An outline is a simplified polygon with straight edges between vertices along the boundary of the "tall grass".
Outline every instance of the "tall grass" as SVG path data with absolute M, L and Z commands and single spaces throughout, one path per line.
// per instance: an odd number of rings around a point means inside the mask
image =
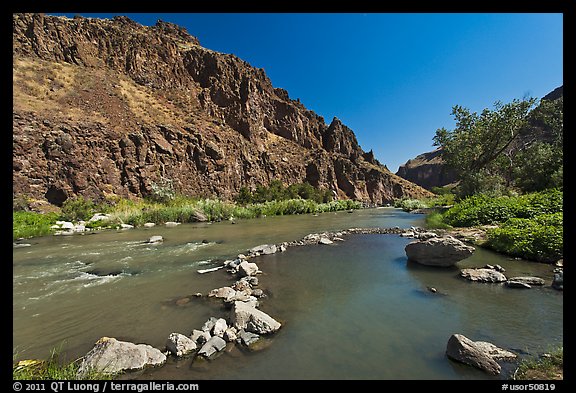
M 78 379 L 78 372 L 80 365 L 80 359 L 69 362 L 60 358 L 61 348 L 52 350 L 48 360 L 22 360 L 13 364 L 13 380 L 74 380 Z M 83 376 L 81 379 L 94 380 L 113 379 L 115 375 L 93 371 Z M 13 357 L 17 357 L 16 353 Z
M 58 213 L 49 213 L 43 214 L 26 211 L 13 211 L 13 239 L 34 237 L 47 235 L 53 232 L 53 231 L 50 227 L 55 224 L 59 217 Z

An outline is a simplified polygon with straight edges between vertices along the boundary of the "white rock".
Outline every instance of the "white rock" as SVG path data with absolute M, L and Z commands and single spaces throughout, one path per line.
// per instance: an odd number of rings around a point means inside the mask
M 212 329 L 212 335 L 220 337 L 223 337 L 224 333 L 228 327 L 226 320 L 222 318 L 219 318 L 214 325 Z
M 145 223 L 143 226 L 146 228 L 151 228 L 155 226 L 157 224 L 153 223 L 149 222 L 150 223 Z
M 174 227 L 181 224 L 182 223 L 174 222 L 168 221 L 170 222 L 166 222 L 165 225 L 167 227 Z
M 196 342 L 190 338 L 178 333 L 171 333 L 167 340 L 166 344 L 166 348 L 174 355 L 179 357 L 190 353 L 197 349 Z
M 244 330 L 258 334 L 265 334 L 272 333 L 280 329 L 281 325 L 280 323 L 270 316 L 262 311 L 243 302 L 236 301 L 233 306 L 231 319 L 234 326 L 237 330 L 246 329 Z
M 164 240 L 162 236 L 158 235 L 154 235 L 156 236 L 152 236 L 148 239 L 147 243 L 154 244 L 160 243 Z

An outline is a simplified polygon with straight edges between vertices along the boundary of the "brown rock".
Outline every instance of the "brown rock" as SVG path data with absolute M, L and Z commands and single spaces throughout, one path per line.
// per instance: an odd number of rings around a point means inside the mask
M 98 200 L 114 195 L 128 198 L 150 195 L 162 178 L 170 179 L 179 193 L 233 199 L 244 185 L 252 189 L 259 185 L 267 186 L 272 178 L 288 184 L 306 182 L 332 190 L 338 198 L 353 198 L 372 204 L 386 204 L 397 198 L 433 196 L 429 192 L 391 173 L 360 147 L 353 132 L 335 117 L 328 126 L 323 118 L 289 97 L 288 91 L 274 87 L 262 69 L 255 68 L 235 56 L 206 49 L 182 27 L 160 21 L 154 26 L 142 26 L 125 17 L 116 17 L 111 20 L 79 17 L 71 19 L 40 14 L 13 14 L 13 193 L 61 205 L 65 200 L 79 195 Z M 198 222 L 205 219 L 196 214 Z

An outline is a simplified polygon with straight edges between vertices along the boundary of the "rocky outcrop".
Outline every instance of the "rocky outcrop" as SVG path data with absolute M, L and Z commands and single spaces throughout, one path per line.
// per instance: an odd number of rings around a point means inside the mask
M 409 160 L 403 165 L 400 166 L 396 174 L 401 177 L 427 189 L 434 187 L 442 187 L 456 182 L 458 178 L 454 170 L 447 167 L 442 159 L 442 149 L 439 148 L 433 151 L 421 154 L 414 158 Z
M 60 205 L 67 199 L 79 195 L 98 200 L 113 196 L 138 197 L 150 195 L 156 186 L 168 179 L 177 192 L 188 195 L 204 195 L 232 199 L 244 185 L 252 190 L 277 178 L 286 184 L 305 182 L 332 190 L 338 198 L 353 198 L 373 204 L 385 204 L 402 197 L 418 198 L 431 195 L 427 191 L 391 173 L 360 147 L 353 132 L 335 117 L 328 125 L 323 118 L 291 98 L 285 90 L 274 87 L 265 73 L 233 55 L 216 52 L 202 47 L 197 39 L 178 26 L 160 21 L 154 26 L 142 26 L 125 17 L 116 17 L 110 20 L 77 17 L 73 19 L 35 14 L 13 14 L 13 176 L 14 196 L 22 195 Z
M 465 244 L 459 240 L 449 236 L 442 237 L 431 237 L 427 240 L 411 242 L 404 248 L 409 261 L 411 261 L 430 266 L 449 267 L 470 256 L 474 253 L 475 248 Z
M 447 345 L 446 354 L 450 359 L 475 367 L 494 375 L 500 374 L 501 366 L 495 361 L 501 359 L 510 360 L 516 358 L 515 354 L 498 347 L 491 343 L 479 341 L 475 342 L 460 334 L 453 334 L 450 338 Z
M 114 338 L 103 337 L 97 341 L 91 351 L 87 353 L 83 359 L 80 367 L 78 373 L 79 378 L 88 373 L 94 371 L 109 374 L 113 374 L 128 370 L 132 370 L 141 369 L 147 366 L 155 366 L 162 365 L 166 360 L 166 356 L 159 350 L 149 345 L 143 344 L 136 344 L 117 340 Z

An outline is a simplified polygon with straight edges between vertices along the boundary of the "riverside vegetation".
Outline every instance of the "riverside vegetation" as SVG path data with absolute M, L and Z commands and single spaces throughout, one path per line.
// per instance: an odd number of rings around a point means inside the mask
M 254 218 L 266 216 L 317 213 L 356 209 L 362 208 L 362 203 L 351 200 L 332 200 L 332 195 L 328 190 L 316 189 L 307 183 L 296 184 L 285 188 L 280 181 L 272 181 L 268 187 L 259 186 L 253 193 L 244 187 L 234 203 L 218 199 L 190 197 L 176 194 L 169 180 L 164 179 L 162 183 L 153 187 L 153 191 L 149 198 L 136 200 L 112 197 L 101 204 L 81 197 L 65 201 L 59 213 L 53 212 L 44 214 L 25 210 L 26 203 L 20 200 L 13 204 L 13 239 L 47 235 L 54 231 L 51 227 L 59 220 L 88 220 L 94 213 L 107 213 L 111 219 L 85 223 L 86 227 L 93 229 L 103 227 L 115 228 L 124 223 L 140 227 L 146 222 L 161 223 L 172 221 L 184 223 L 202 221 L 213 221 Z
M 492 250 L 515 257 L 519 257 L 530 260 L 549 263 L 555 262 L 563 256 L 563 192 L 558 189 L 548 189 L 543 191 L 518 195 L 513 194 L 496 196 L 486 193 L 477 194 L 460 200 L 450 207 L 438 208 L 447 201 L 454 200 L 454 196 L 440 195 L 437 199 L 419 200 L 406 199 L 397 201 L 394 205 L 406 211 L 412 211 L 416 209 L 433 208 L 434 210 L 427 215 L 426 220 L 428 228 L 449 229 L 456 227 L 485 227 L 487 238 L 481 245 Z

